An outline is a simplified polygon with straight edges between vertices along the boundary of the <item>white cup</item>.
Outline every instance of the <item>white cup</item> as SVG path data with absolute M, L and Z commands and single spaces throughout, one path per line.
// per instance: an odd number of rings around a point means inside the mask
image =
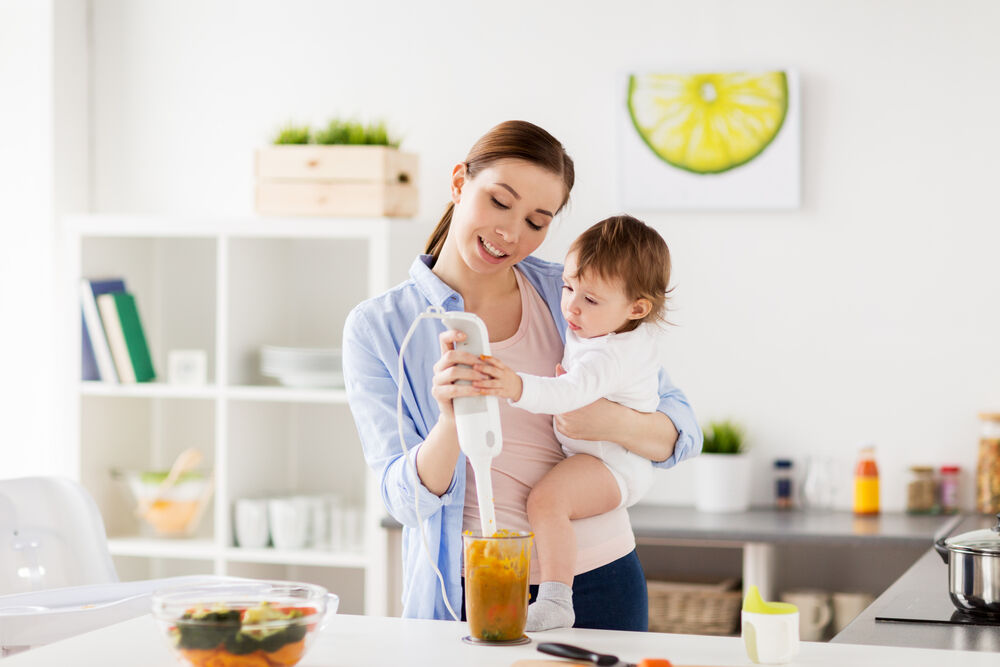
M 267 546 L 269 537 L 268 505 L 267 500 L 244 498 L 235 501 L 234 518 L 234 526 L 236 542 L 241 548 L 262 548 Z
M 329 548 L 333 551 L 344 551 L 346 548 L 344 536 L 345 531 L 344 522 L 344 510 L 340 507 L 338 503 L 332 503 L 329 507 Z
M 834 634 L 841 632 L 848 624 L 868 606 L 874 601 L 874 596 L 866 593 L 850 592 L 838 592 L 833 594 L 834 624 Z
M 329 505 L 327 499 L 322 496 L 310 496 L 308 500 L 310 519 L 309 542 L 314 548 L 325 549 L 329 548 L 330 536 Z
M 824 591 L 814 590 L 796 590 L 784 592 L 781 596 L 782 601 L 797 605 L 799 612 L 799 638 L 803 641 L 822 641 L 825 637 L 825 633 L 832 616 L 829 594 Z
M 799 612 L 780 614 L 770 614 L 741 611 L 742 636 L 748 656 L 752 662 L 760 664 L 784 664 L 789 662 L 799 653 L 799 624 L 800 616 Z
M 356 507 L 350 507 L 343 510 L 343 549 L 351 551 L 360 551 L 363 549 L 364 537 L 364 511 Z
M 298 504 L 306 516 L 306 537 L 303 546 L 321 548 L 326 547 L 329 524 L 326 503 L 321 496 L 300 495 L 291 499 Z
M 268 501 L 268 512 L 272 542 L 277 549 L 299 549 L 305 546 L 308 538 L 309 520 L 309 506 L 300 498 L 273 498 Z

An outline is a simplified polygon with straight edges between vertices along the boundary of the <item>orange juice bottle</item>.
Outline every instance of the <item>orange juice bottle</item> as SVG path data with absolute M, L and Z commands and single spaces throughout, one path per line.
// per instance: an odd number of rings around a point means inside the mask
M 865 444 L 861 449 L 855 470 L 854 487 L 854 502 L 853 507 L 855 515 L 873 515 L 879 513 L 879 483 L 878 470 L 874 454 L 874 444 Z

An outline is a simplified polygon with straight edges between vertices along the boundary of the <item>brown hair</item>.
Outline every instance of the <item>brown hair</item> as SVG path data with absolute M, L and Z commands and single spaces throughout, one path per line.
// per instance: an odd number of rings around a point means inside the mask
M 575 179 L 573 162 L 560 142 L 542 128 L 525 121 L 506 121 L 492 128 L 473 145 L 465 159 L 467 178 L 471 179 L 481 170 L 502 159 L 520 159 L 542 167 L 561 177 L 565 186 L 565 195 L 559 209 L 566 204 Z M 427 241 L 425 252 L 437 259 L 447 237 L 455 204 L 450 201 L 440 221 Z
M 569 252 L 576 254 L 578 276 L 592 272 L 605 281 L 623 280 L 625 295 L 632 300 L 643 298 L 651 302 L 652 308 L 647 316 L 639 320 L 629 320 L 618 332 L 633 331 L 642 321 L 658 321 L 665 322 L 666 306 L 671 267 L 671 261 L 668 246 L 658 232 L 641 221 L 629 215 L 619 215 L 602 220 L 589 228 L 572 243 Z

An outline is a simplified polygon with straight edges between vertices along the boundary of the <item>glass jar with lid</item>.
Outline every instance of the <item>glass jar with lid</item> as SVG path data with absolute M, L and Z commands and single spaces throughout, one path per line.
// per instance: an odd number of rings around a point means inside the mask
M 908 513 L 915 514 L 925 514 L 934 512 L 936 508 L 936 489 L 933 466 L 915 465 L 910 467 L 910 476 L 907 486 L 907 501 L 906 508 Z
M 995 514 L 1000 512 L 1000 412 L 988 412 L 979 414 L 981 424 L 977 465 L 975 506 L 977 511 L 984 513 Z
M 793 505 L 793 483 L 792 474 L 793 462 L 789 459 L 775 459 L 774 464 L 775 496 L 775 504 L 778 509 L 790 509 Z
M 939 488 L 939 502 L 942 513 L 950 514 L 958 512 L 959 506 L 959 497 L 960 467 L 956 465 L 944 465 L 940 467 Z

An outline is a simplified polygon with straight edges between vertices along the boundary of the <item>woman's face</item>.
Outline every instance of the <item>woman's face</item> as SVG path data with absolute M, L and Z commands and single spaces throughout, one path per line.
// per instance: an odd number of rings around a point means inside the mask
M 452 200 L 455 205 L 447 243 L 452 244 L 466 265 L 477 273 L 496 273 L 511 267 L 532 253 L 544 240 L 549 227 L 565 196 L 565 187 L 561 177 L 548 170 L 529 162 L 516 159 L 500 160 L 481 170 L 470 180 L 463 165 L 457 165 L 453 173 Z

